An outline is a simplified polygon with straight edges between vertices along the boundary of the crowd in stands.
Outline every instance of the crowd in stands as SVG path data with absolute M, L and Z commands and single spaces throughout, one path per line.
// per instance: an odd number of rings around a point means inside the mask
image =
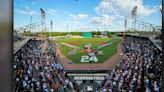
M 44 41 L 30 40 L 25 46 L 21 48 L 19 52 L 18 52 L 14 55 L 13 68 L 13 91 L 16 92 L 69 92 L 65 90 L 70 90 L 70 92 L 78 92 L 77 91 L 79 89 L 77 89 L 75 84 L 71 82 L 67 75 L 67 74 L 64 70 L 64 69 L 58 62 L 55 55 L 55 48 L 51 42 L 50 40 Z
M 162 78 L 162 52 L 155 47 L 148 39 L 144 38 L 130 37 L 126 37 L 124 42 L 123 45 L 123 50 L 125 53 L 120 62 L 110 74 L 99 86 L 99 88 L 100 92 L 161 92 Z

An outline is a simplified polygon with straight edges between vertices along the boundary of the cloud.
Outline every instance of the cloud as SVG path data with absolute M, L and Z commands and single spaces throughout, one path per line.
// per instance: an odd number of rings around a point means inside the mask
M 85 25 L 79 25 L 77 29 L 77 30 L 82 31 L 87 31 L 92 29 L 89 27 L 90 26 Z
M 76 20 L 80 20 L 88 18 L 88 15 L 86 14 L 81 14 L 73 15 L 75 14 L 70 14 L 69 16 Z
M 75 24 L 75 26 L 73 26 L 73 29 L 76 31 L 87 31 L 91 30 L 91 26 L 84 24 Z
M 155 12 L 158 9 L 149 6 L 147 5 L 148 6 L 145 5 L 144 7 L 143 2 L 142 0 L 125 0 L 127 1 L 121 0 L 103 0 L 95 9 L 95 11 L 99 14 L 111 14 L 115 15 L 119 17 L 120 16 L 122 16 L 126 18 L 131 16 L 131 11 L 136 4 L 137 6 L 137 16 L 140 17 L 146 16 L 151 14 Z
M 34 1 L 30 2 L 34 5 L 36 5 L 36 3 Z
M 67 11 L 62 12 L 65 14 L 66 14 L 70 13 Z
M 93 17 L 90 22 L 91 24 L 104 25 L 112 25 L 112 23 L 115 18 L 115 17 L 107 15 L 108 14 L 103 14 L 101 15 L 99 16 L 101 17 Z
M 47 13 L 51 15 L 54 15 L 58 12 L 54 9 L 49 9 L 48 8 Z
M 39 13 L 37 13 L 37 12 L 33 10 L 29 11 L 25 10 L 15 9 L 15 12 L 19 14 L 29 15 L 33 14 L 34 15 L 39 15 Z
M 29 6 L 24 6 L 26 10 L 30 10 Z

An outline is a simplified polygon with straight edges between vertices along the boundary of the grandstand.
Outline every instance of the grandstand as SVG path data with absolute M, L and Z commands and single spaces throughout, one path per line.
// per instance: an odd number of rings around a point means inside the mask
M 133 25 L 143 25 L 141 26 L 133 26 L 132 28 L 129 26 L 125 26 L 125 30 L 122 32 L 114 32 L 114 34 L 109 34 L 112 32 L 106 30 L 98 33 L 94 31 L 88 30 L 88 32 L 62 32 L 63 34 L 59 36 L 60 32 L 57 32 L 56 32 L 55 36 L 52 36 L 53 32 L 50 32 L 51 28 L 47 28 L 51 25 L 44 23 L 43 19 L 41 22 L 32 23 L 28 25 L 17 28 L 16 29 L 24 36 L 20 36 L 24 39 L 18 39 L 17 32 L 19 32 L 14 31 L 14 49 L 12 66 L 13 72 L 13 85 L 13 92 L 162 92 L 162 57 L 161 32 L 162 28 L 159 26 L 144 22 L 140 20 L 134 20 L 136 24 Z M 41 9 L 41 18 L 45 18 L 43 9 Z M 67 31 L 68 31 L 68 24 L 67 26 Z M 46 28 L 42 28 L 43 25 Z

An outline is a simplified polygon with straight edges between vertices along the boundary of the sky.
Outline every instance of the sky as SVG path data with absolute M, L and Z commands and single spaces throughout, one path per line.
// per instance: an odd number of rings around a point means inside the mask
M 52 31 L 56 32 L 73 31 L 73 32 L 78 31 L 86 31 L 97 30 L 102 31 L 106 30 L 111 31 L 123 31 L 124 29 L 125 18 L 127 21 L 127 26 L 131 26 L 132 17 L 131 16 L 131 11 L 135 5 L 136 7 L 137 5 L 137 14 L 136 19 L 142 21 L 150 23 L 161 26 L 162 24 L 162 15 L 160 9 L 162 0 L 14 0 L 14 29 L 30 24 L 30 18 L 32 14 L 32 23 L 38 22 L 41 21 L 40 12 L 40 7 L 44 10 L 46 14 L 45 15 L 47 27 L 47 31 L 50 31 L 50 25 L 49 26 L 51 19 L 53 23 L 53 30 L 51 30 Z

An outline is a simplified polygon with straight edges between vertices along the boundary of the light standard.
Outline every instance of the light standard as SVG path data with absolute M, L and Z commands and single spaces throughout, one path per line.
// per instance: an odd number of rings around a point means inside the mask
M 134 6 L 134 7 L 131 12 L 132 18 L 132 29 L 133 31 L 133 26 L 135 31 L 136 21 L 136 16 L 137 10 L 137 6 Z M 134 19 L 134 23 L 133 21 Z
M 33 13 L 31 11 L 30 23 L 30 32 L 33 32 L 31 31 L 32 29 L 32 19 Z
M 51 26 L 50 37 L 51 37 L 52 28 L 53 24 L 52 20 L 51 19 L 50 26 Z
M 123 36 L 123 40 L 125 40 L 125 33 L 127 24 L 127 20 L 125 18 L 124 30 Z

